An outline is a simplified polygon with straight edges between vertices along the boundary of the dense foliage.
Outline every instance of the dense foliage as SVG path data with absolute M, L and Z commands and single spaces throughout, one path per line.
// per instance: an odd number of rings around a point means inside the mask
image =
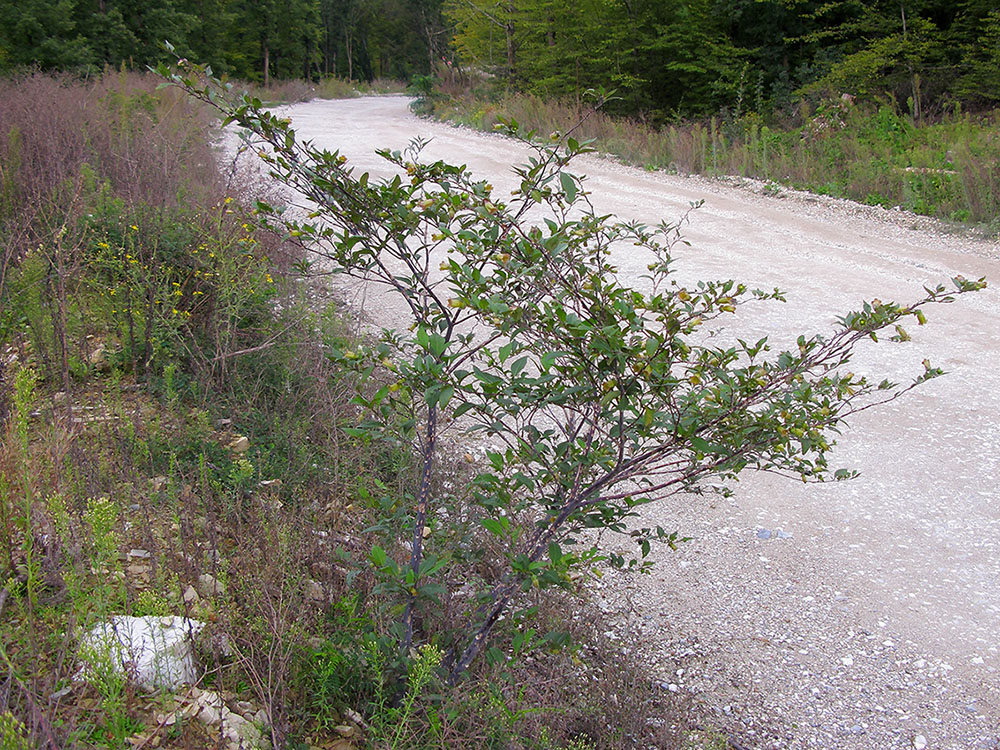
M 564 3 L 547 0 L 448 0 L 445 11 L 456 26 L 455 44 L 467 61 L 503 76 L 519 86 L 536 93 L 576 95 L 588 87 L 602 86 L 618 90 L 623 111 L 662 115 L 699 114 L 725 108 L 762 111 L 788 103 L 794 92 L 810 88 L 854 94 L 888 94 L 909 105 L 916 114 L 954 100 L 986 105 L 999 99 L 997 44 L 1000 16 L 990 0 L 968 0 L 958 3 L 927 0 L 860 2 L 856 0 L 631 0 Z
M 551 0 L 169 0 L 64 0 L 56 4 L 32 0 L 0 0 L 0 71 L 26 65 L 61 70 L 124 64 L 139 67 L 164 59 L 163 40 L 170 40 L 181 55 L 211 64 L 215 71 L 251 80 L 335 75 L 355 80 L 455 71 L 451 63 L 488 74 L 504 85 L 539 94 L 578 97 L 590 87 L 617 90 L 617 111 L 658 120 L 720 111 L 766 113 L 785 106 L 803 92 L 891 96 L 918 118 L 958 102 L 977 109 L 1000 102 L 1000 13 L 991 0 L 874 0 L 585 0 L 573 3 Z
M 0 0 L 0 70 L 33 65 L 48 70 L 84 69 L 123 65 L 140 68 L 166 58 L 165 40 L 169 40 L 181 54 L 210 63 L 217 72 L 266 83 L 271 77 L 312 79 L 324 74 L 369 80 L 376 77 L 403 78 L 429 70 L 447 40 L 441 29 L 440 0 L 156 0 L 64 0 L 56 4 L 34 0 Z

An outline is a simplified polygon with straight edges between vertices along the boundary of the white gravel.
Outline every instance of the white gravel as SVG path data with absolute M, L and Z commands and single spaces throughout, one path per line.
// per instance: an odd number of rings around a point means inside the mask
M 678 271 L 684 279 L 732 277 L 765 288 L 778 286 L 787 292 L 788 304 L 756 307 L 739 322 L 740 335 L 769 334 L 776 343 L 790 343 L 798 333 L 829 329 L 836 315 L 872 297 L 905 301 L 956 275 L 988 278 L 990 289 L 927 311 L 930 325 L 911 331 L 913 343 L 870 346 L 856 356 L 854 370 L 904 381 L 921 372 L 924 357 L 951 372 L 889 407 L 859 415 L 839 442 L 839 463 L 863 471 L 856 481 L 808 487 L 767 475 L 747 476 L 731 499 L 701 498 L 649 507 L 643 518 L 694 538 L 677 552 L 659 551 L 662 561 L 650 577 L 608 576 L 596 588 L 599 603 L 619 618 L 613 637 L 640 643 L 664 689 L 689 691 L 703 700 L 748 748 L 1000 748 L 1000 489 L 1000 245 L 962 235 L 910 214 L 770 188 L 750 181 L 720 181 L 642 172 L 596 156 L 578 161 L 599 210 L 649 222 L 678 217 L 692 200 L 706 199 L 684 234 L 693 246 L 682 253 Z M 433 138 L 424 155 L 464 162 L 502 189 L 512 183 L 508 166 L 524 158 L 524 150 L 505 139 L 414 118 L 401 96 L 337 101 L 316 101 L 288 108 L 299 135 L 345 154 L 362 171 L 387 174 L 376 147 L 403 148 L 414 135 Z M 396 325 L 404 319 L 382 298 L 365 302 L 381 324 Z M 623 275 L 638 280 L 648 260 L 623 253 L 616 260 Z

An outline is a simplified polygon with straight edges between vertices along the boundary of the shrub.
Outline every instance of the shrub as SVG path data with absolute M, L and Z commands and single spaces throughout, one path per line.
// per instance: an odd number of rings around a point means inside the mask
M 252 96 L 237 97 L 197 65 L 183 63 L 180 74 L 161 67 L 160 74 L 244 128 L 277 179 L 314 202 L 323 224 L 289 218 L 262 201 L 257 205 L 263 220 L 282 228 L 323 259 L 326 269 L 385 287 L 405 304 L 413 317 L 410 333 L 388 332 L 370 346 L 335 351 L 334 358 L 364 381 L 375 374 L 393 380 L 374 391 L 360 389 L 356 397 L 363 421 L 353 433 L 409 441 L 420 458 L 420 475 L 402 502 L 408 509 L 402 534 L 388 549 L 376 545 L 369 556 L 380 580 L 379 590 L 400 612 L 395 633 L 403 660 L 422 633 L 419 624 L 455 596 L 447 575 L 452 560 L 467 553 L 437 540 L 463 538 L 434 488 L 441 428 L 452 419 L 489 439 L 486 465 L 470 485 L 471 514 L 481 536 L 503 549 L 504 567 L 482 583 L 464 623 L 446 638 L 445 670 L 452 684 L 490 647 L 491 634 L 504 617 L 523 623 L 533 612 L 524 595 L 536 588 L 570 586 L 572 570 L 602 562 L 642 569 L 652 541 L 674 545 L 679 537 L 665 529 L 631 527 L 640 505 L 684 493 L 704 492 L 752 467 L 815 481 L 849 478 L 853 473 L 828 467 L 835 430 L 854 412 L 888 401 L 942 372 L 929 363 L 910 385 L 871 381 L 846 369 L 855 345 L 888 329 L 896 341 L 906 341 L 905 319 L 924 323 L 923 306 L 953 299 L 943 286 L 910 304 L 874 301 L 842 316 L 832 334 L 800 336 L 795 350 L 771 354 L 767 339 L 718 346 L 701 331 L 751 300 L 780 301 L 780 291 L 755 291 L 728 279 L 681 287 L 672 277 L 672 252 L 681 240 L 679 223 L 648 227 L 594 214 L 582 178 L 569 170 L 573 159 L 591 148 L 560 132 L 541 142 L 514 121 L 501 121 L 503 130 L 533 150 L 529 163 L 515 169 L 520 183 L 509 205 L 461 166 L 421 162 L 419 141 L 405 152 L 381 152 L 404 175 L 376 182 L 353 174 L 344 157 L 297 141 L 289 121 L 270 113 Z M 643 292 L 618 283 L 608 248 L 624 241 L 648 255 L 650 276 Z M 594 528 L 630 533 L 636 545 L 634 558 L 605 553 L 586 532 Z M 551 637 L 522 631 L 517 650 Z M 957 278 L 955 293 L 977 290 L 985 284 Z

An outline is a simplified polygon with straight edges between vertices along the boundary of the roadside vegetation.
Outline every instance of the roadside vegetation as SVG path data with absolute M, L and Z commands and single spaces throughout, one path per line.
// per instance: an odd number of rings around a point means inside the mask
M 430 645 L 400 662 L 395 631 L 399 601 L 371 563 L 373 548 L 397 551 L 408 490 L 419 475 L 419 461 L 405 440 L 393 443 L 358 434 L 359 396 L 392 381 L 377 373 L 362 382 L 342 353 L 362 347 L 358 321 L 345 318 L 326 288 L 301 276 L 301 248 L 258 228 L 252 205 L 275 199 L 219 164 L 211 114 L 178 89 L 157 90 L 158 78 L 122 73 L 87 82 L 37 75 L 0 81 L 0 231 L 3 253 L 0 269 L 0 641 L 0 745 L 6 748 L 227 747 L 220 727 L 197 721 L 193 702 L 216 694 L 228 709 L 250 715 L 265 742 L 275 747 L 605 748 L 686 745 L 695 716 L 683 700 L 651 683 L 639 663 L 596 635 L 606 630 L 578 587 L 529 594 L 536 630 L 565 634 L 545 642 L 528 639 L 513 620 L 492 632 L 490 658 L 476 661 L 471 678 L 447 689 Z M 79 678 L 83 634 L 115 615 L 191 617 L 207 624 L 199 639 L 198 685 L 150 692 L 108 667 Z M 457 591 L 463 581 L 494 581 L 505 559 L 499 544 L 485 543 L 479 555 L 453 560 L 438 578 Z M 457 598 L 449 608 L 420 610 L 419 634 L 428 645 L 453 631 L 464 610 Z M 460 453 L 437 464 L 435 491 L 469 485 L 472 467 Z
M 511 118 L 541 133 L 573 131 L 577 138 L 591 140 L 598 151 L 647 169 L 724 178 L 735 176 L 765 181 L 768 193 L 779 194 L 782 186 L 889 208 L 895 207 L 951 222 L 972 226 L 993 237 L 1000 233 L 1000 115 L 996 110 L 970 114 L 957 107 L 939 115 L 918 120 L 891 97 L 863 103 L 837 96 L 802 100 L 795 111 L 772 117 L 741 110 L 738 102 L 715 117 L 657 125 L 633 118 L 593 110 L 593 99 L 581 103 L 530 94 L 502 93 L 485 83 L 465 90 L 447 85 L 420 99 L 415 108 L 419 112 L 485 131 L 493 131 L 503 119 Z

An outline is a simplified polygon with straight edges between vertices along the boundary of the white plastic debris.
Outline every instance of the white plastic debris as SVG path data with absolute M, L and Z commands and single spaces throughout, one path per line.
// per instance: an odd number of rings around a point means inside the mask
M 204 623 L 179 616 L 165 617 L 148 616 L 142 617 L 115 616 L 91 629 L 81 640 L 80 659 L 83 664 L 80 675 L 84 679 L 110 671 L 114 674 L 125 677 L 137 685 L 150 690 L 160 688 L 175 689 L 181 685 L 194 683 L 198 680 L 191 638 L 204 627 Z

